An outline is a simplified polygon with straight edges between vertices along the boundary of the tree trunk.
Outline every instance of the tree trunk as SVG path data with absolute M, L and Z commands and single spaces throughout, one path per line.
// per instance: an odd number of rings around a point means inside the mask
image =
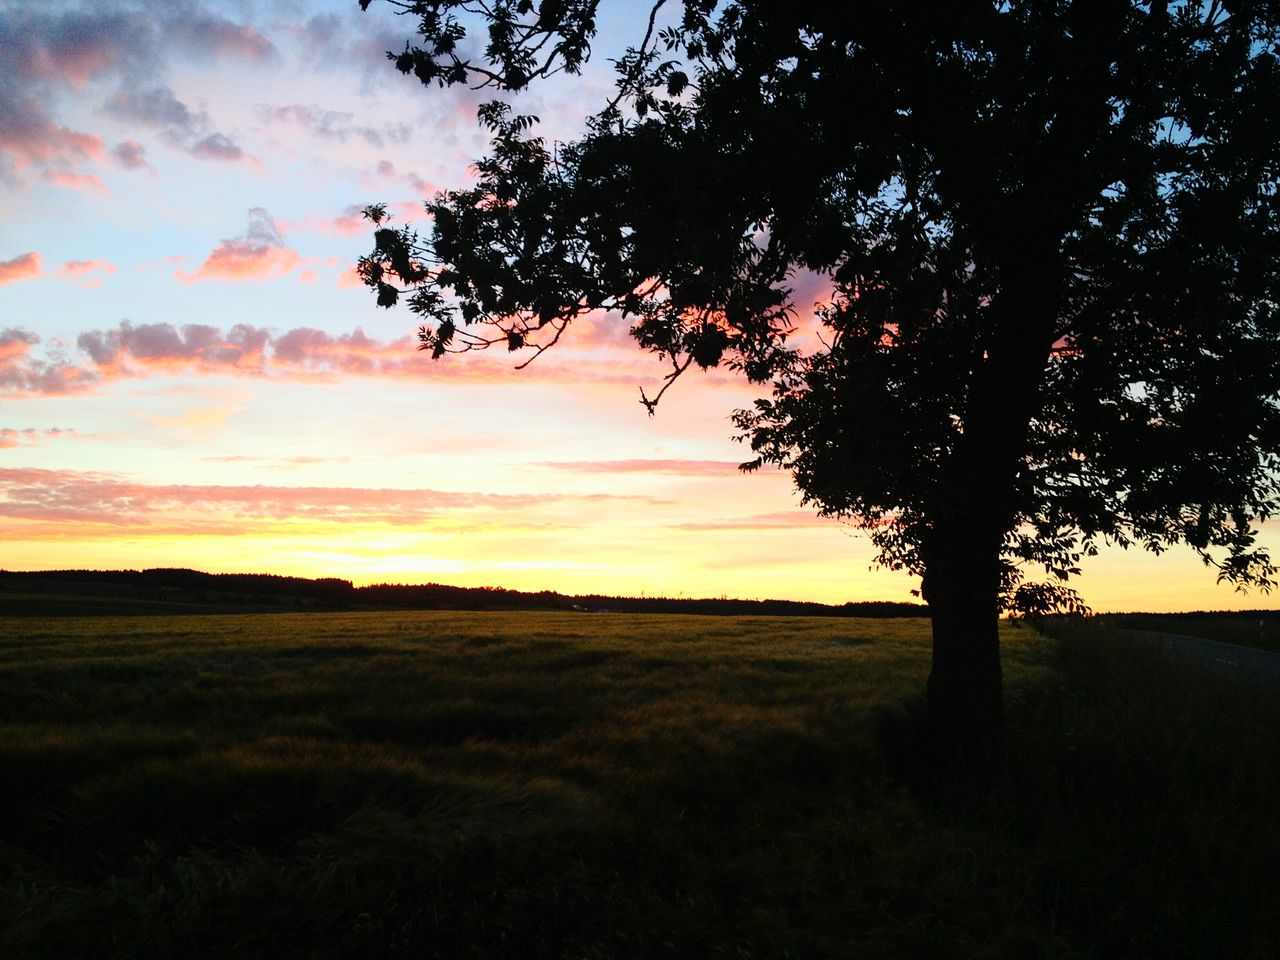
M 991 570 L 994 558 L 969 558 L 965 550 L 955 549 L 950 557 L 940 556 L 927 576 L 926 597 L 932 617 L 932 666 L 926 687 L 928 712 L 927 724 L 929 768 L 935 779 L 946 779 L 958 772 L 980 772 L 990 768 L 998 758 L 1002 747 L 1003 719 L 1002 673 L 999 648 L 997 584 L 983 572 Z

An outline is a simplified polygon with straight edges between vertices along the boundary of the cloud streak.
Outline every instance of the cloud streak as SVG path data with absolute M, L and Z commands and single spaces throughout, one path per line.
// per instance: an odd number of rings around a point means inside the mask
M 685 531 L 748 531 L 781 530 L 818 527 L 830 527 L 834 521 L 820 516 L 816 513 L 810 513 L 800 510 L 795 510 L 752 515 L 751 516 L 682 523 L 674 525 L 674 529 Z
M 100 193 L 109 193 L 109 188 L 100 176 L 93 174 L 88 174 L 65 170 L 45 171 L 43 178 L 53 185 L 73 190 Z
M 358 140 L 379 149 L 389 144 L 402 145 L 408 142 L 412 135 L 412 128 L 406 123 L 385 124 L 380 128 L 354 122 L 356 116 L 350 112 L 329 110 L 318 106 L 294 104 L 277 106 L 260 105 L 257 109 L 258 116 L 265 123 L 271 125 L 284 123 L 298 126 L 314 137 L 345 144 L 350 140 Z
M 109 276 L 115 274 L 118 269 L 116 265 L 104 259 L 93 259 L 89 260 L 73 260 L 64 262 L 58 269 L 59 277 L 77 282 L 80 286 L 88 288 L 95 287 L 102 285 L 104 275 Z
M 0 329 L 0 393 L 12 396 L 63 394 L 91 390 L 117 380 L 183 374 L 291 380 L 314 380 L 348 376 L 479 383 L 510 380 L 587 384 L 648 384 L 661 377 L 664 367 L 632 346 L 603 355 L 588 342 L 585 355 L 568 342 L 516 375 L 511 367 L 526 356 L 495 352 L 435 362 L 419 350 L 414 336 L 381 341 L 358 329 L 340 334 L 309 327 L 296 327 L 280 333 L 250 324 L 237 324 L 225 329 L 206 324 L 134 323 L 125 319 L 114 328 L 87 331 L 77 337 L 74 356 L 54 344 L 46 351 L 38 334 L 18 328 Z M 711 371 L 700 376 L 726 386 L 743 386 L 730 372 Z M 226 256 L 260 264 L 250 256 L 233 252 Z M 632 461 L 636 470 L 645 462 Z
M 27 468 L 0 468 L 0 516 L 10 520 L 40 523 L 104 525 L 115 528 L 150 528 L 169 533 L 177 526 L 194 533 L 209 528 L 223 534 L 237 527 L 246 532 L 265 523 L 305 521 L 314 524 L 406 526 L 424 525 L 448 515 L 494 512 L 504 515 L 530 511 L 528 496 L 415 488 L 383 488 L 263 485 L 149 484 L 115 473 Z M 651 501 L 647 498 L 603 494 L 539 496 L 539 504 Z
M 550 469 L 583 474 L 663 474 L 683 476 L 723 478 L 737 473 L 739 464 L 735 461 L 725 461 L 678 459 L 633 459 L 629 460 L 587 461 L 544 461 L 534 465 Z
M 33 428 L 18 429 L 12 428 L 0 428 L 0 449 L 36 445 L 46 439 L 56 439 L 66 436 L 76 434 L 74 430 L 58 428 L 51 428 L 40 430 Z

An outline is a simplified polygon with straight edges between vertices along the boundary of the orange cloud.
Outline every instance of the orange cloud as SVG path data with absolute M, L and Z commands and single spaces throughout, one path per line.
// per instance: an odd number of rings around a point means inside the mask
M 37 277 L 42 273 L 42 263 L 40 254 L 33 251 L 5 261 L 0 261 L 0 285 L 8 284 Z M 4 347 L 2 341 L 0 341 L 0 348 Z M 5 355 L 0 351 L 0 359 Z
M 364 286 L 364 282 L 360 276 L 354 265 L 348 267 L 340 272 L 336 281 L 336 285 L 339 289 L 356 288 Z
M 259 281 L 272 279 L 287 274 L 302 263 L 298 252 L 289 248 L 277 248 L 225 242 L 211 253 L 195 272 L 189 274 L 180 270 L 174 273 L 186 284 L 213 279 L 232 281 L 253 280 Z
M 209 254 L 199 268 L 191 273 L 181 270 L 175 271 L 175 276 L 186 284 L 215 279 L 230 281 L 252 280 L 257 281 L 269 280 L 287 274 L 304 262 L 297 251 L 285 246 L 280 230 L 264 208 L 254 208 L 249 211 L 249 224 L 246 233 L 241 237 L 225 240 Z
M 59 275 L 66 278 L 79 281 L 82 287 L 96 287 L 101 285 L 102 278 L 93 274 L 103 274 L 110 275 L 116 273 L 118 268 L 115 264 L 103 259 L 65 261 L 58 270 Z

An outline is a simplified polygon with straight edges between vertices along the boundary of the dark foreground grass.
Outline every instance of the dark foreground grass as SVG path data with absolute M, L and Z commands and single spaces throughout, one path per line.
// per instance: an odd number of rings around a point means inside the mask
M 928 670 L 925 622 L 603 615 L 398 613 L 0 621 L 0 955 L 7 957 L 1127 957 L 1271 957 L 1280 941 L 1276 918 L 1280 717 L 1273 694 L 1236 690 L 1083 634 L 1052 643 L 1025 629 L 1005 633 L 1011 760 L 993 781 L 922 802 L 891 781 L 885 770 L 908 769 L 915 696 Z

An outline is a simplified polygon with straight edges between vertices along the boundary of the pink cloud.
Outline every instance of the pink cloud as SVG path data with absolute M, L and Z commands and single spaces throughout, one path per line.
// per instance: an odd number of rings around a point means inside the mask
M 207 532 L 210 526 L 219 533 L 243 532 L 264 522 L 307 520 L 320 523 L 352 524 L 421 525 L 443 515 L 473 511 L 528 512 L 527 496 L 423 489 L 247 485 L 160 485 L 143 483 L 119 474 L 28 468 L 0 468 L 0 515 L 11 520 L 67 524 L 97 524 L 169 532 L 176 527 L 187 532 Z M 539 502 L 651 502 L 646 497 L 603 494 L 551 494 L 540 496 Z
M 98 175 L 78 173 L 73 171 L 60 170 L 47 172 L 43 175 L 45 180 L 55 185 L 74 190 L 107 193 L 109 189 L 104 181 Z
M 32 428 L 21 430 L 9 428 L 0 428 L 0 448 L 10 448 L 22 445 L 29 445 L 37 440 L 37 432 Z
M 0 329 L 0 364 L 23 358 L 30 352 L 31 347 L 40 342 L 40 338 L 36 334 L 15 328 Z
M 408 174 L 407 181 L 412 190 L 424 199 L 433 198 L 437 193 L 441 192 L 441 188 L 433 182 L 426 180 L 415 174 Z
M 0 261 L 0 285 L 12 283 L 37 277 L 42 273 L 42 265 L 40 253 L 32 251 L 6 261 Z M 0 353 L 1 359 L 4 353 Z
M 116 51 L 107 45 L 82 45 L 78 47 L 62 47 L 58 49 L 41 48 L 31 51 L 27 67 L 30 75 L 47 79 L 56 79 L 76 89 L 81 89 L 92 79 L 108 71 L 115 63 Z
M 75 430 L 56 428 L 50 428 L 43 430 L 38 430 L 34 428 L 16 429 L 12 428 L 0 428 L 0 448 L 8 448 L 33 445 L 40 442 L 45 438 L 54 439 L 74 434 Z
M 586 314 L 574 321 L 572 331 L 575 345 L 583 349 L 614 349 L 633 350 L 636 344 L 629 331 L 631 323 L 620 316 L 603 310 L 597 310 Z
M 416 356 L 413 342 L 407 337 L 392 342 L 381 342 L 368 337 L 359 327 L 351 333 L 334 336 L 317 329 L 304 327 L 291 330 L 273 341 L 273 358 L 276 364 L 307 372 L 341 372 L 363 374 L 392 371 Z
M 21 170 L 34 165 L 55 165 L 64 166 L 100 156 L 104 147 L 100 137 L 61 126 L 41 116 L 19 116 L 19 122 L 0 124 L 0 152 L 7 153 L 17 169 Z
M 109 376 L 135 376 L 147 369 L 158 371 L 189 368 L 229 372 L 261 369 L 265 348 L 270 338 L 268 331 L 243 324 L 234 325 L 226 334 L 211 326 L 194 324 L 177 327 L 167 323 L 134 325 L 124 320 L 115 330 L 87 332 L 77 339 L 78 348 L 88 355 L 97 372 Z
M 175 277 L 187 284 L 214 279 L 230 281 L 252 280 L 257 281 L 273 279 L 287 274 L 304 263 L 297 251 L 285 246 L 280 230 L 264 208 L 254 208 L 249 211 L 249 224 L 246 233 L 241 237 L 225 240 L 209 254 L 199 268 L 191 273 L 181 270 L 175 271 Z
M 92 259 L 90 260 L 74 260 L 64 262 L 59 269 L 59 274 L 66 277 L 79 278 L 97 272 L 112 274 L 116 273 L 118 268 L 115 264 L 103 259 Z
M 321 216 L 309 216 L 305 220 L 290 224 L 278 225 L 282 234 L 298 229 L 312 230 L 324 234 L 351 236 L 367 233 L 371 234 L 372 226 L 369 220 L 363 216 L 364 205 L 352 204 L 344 208 L 342 212 L 335 217 Z
M 240 281 L 249 280 L 258 281 L 269 280 L 289 273 L 303 262 L 300 255 L 292 248 L 264 246 L 236 241 L 226 241 L 211 253 L 193 274 L 178 269 L 174 274 L 185 284 L 211 280 Z
M 209 325 L 135 324 L 124 320 L 114 329 L 86 331 L 76 339 L 77 358 L 68 358 L 56 346 L 43 357 L 32 352 L 40 337 L 22 330 L 0 331 L 0 393 L 21 395 L 81 391 L 115 380 L 181 373 L 302 380 L 355 376 L 483 383 L 540 380 L 579 384 L 610 384 L 654 388 L 668 368 L 636 348 L 612 351 L 576 347 L 570 336 L 559 346 L 518 373 L 511 368 L 532 356 L 528 352 L 511 354 L 502 349 L 436 362 L 417 349 L 416 338 L 410 334 L 391 340 L 376 340 L 361 329 L 337 334 L 302 326 L 279 334 L 244 323 L 224 330 Z M 728 390 L 748 390 L 730 371 L 708 371 L 697 378 Z
M 364 204 L 350 204 L 338 216 L 312 215 L 301 221 L 277 225 L 282 235 L 297 230 L 308 230 L 330 235 L 353 236 L 367 236 L 372 238 L 374 226 L 364 215 Z M 399 201 L 386 205 L 392 219 L 407 221 L 425 217 L 425 212 L 421 203 L 417 201 Z

